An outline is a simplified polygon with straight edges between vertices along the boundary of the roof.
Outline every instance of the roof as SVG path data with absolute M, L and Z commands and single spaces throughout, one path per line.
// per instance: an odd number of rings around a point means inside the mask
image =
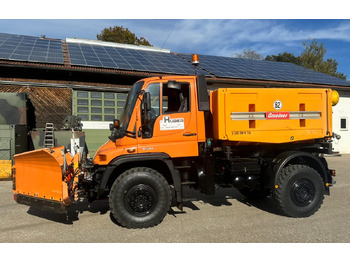
M 27 61 L 36 62 L 51 63 L 64 64 L 63 55 L 62 42 L 61 40 L 45 39 L 36 37 L 28 36 L 16 35 L 0 33 L 0 59 L 12 60 L 17 61 Z
M 184 75 L 194 75 L 194 69 L 191 63 L 191 55 L 171 52 L 167 49 L 151 47 L 125 45 L 95 40 L 90 40 L 67 38 L 66 41 L 58 39 L 49 39 L 30 36 L 17 35 L 0 33 L 0 60 L 15 63 L 24 62 L 31 66 L 37 64 L 41 67 L 45 66 L 59 69 L 61 67 L 78 67 L 82 70 L 102 69 L 123 71 L 127 74 L 138 72 L 143 73 L 173 74 Z M 315 84 L 350 87 L 350 82 L 325 74 L 318 72 L 290 63 L 243 59 L 218 56 L 203 55 L 199 55 L 200 64 L 196 73 L 216 78 L 258 80 L 285 82 Z
M 199 59 L 200 61 L 200 66 L 214 75 L 220 77 L 239 79 L 270 80 L 288 82 L 322 84 L 331 85 L 350 86 L 350 82 L 345 81 L 341 79 L 300 66 L 291 63 L 281 62 L 277 62 L 262 60 L 257 60 L 237 58 L 222 57 L 218 56 L 201 55 Z M 178 55 L 190 61 L 191 59 L 191 55 L 179 54 Z

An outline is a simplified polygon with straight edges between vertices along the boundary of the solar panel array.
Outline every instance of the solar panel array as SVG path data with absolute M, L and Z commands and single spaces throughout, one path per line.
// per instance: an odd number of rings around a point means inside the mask
M 7 34 L 0 33 L 0 59 L 6 59 L 19 61 L 38 62 L 61 64 L 64 64 L 62 45 L 62 41 L 58 40 L 52 40 L 44 39 L 37 37 L 17 35 Z
M 266 61 L 267 60 L 254 60 L 237 58 L 203 55 L 199 55 L 200 66 L 218 77 L 234 78 L 241 79 L 270 80 L 307 83 L 314 83 L 334 85 L 345 85 L 350 86 L 350 83 L 338 78 L 318 72 L 290 63 Z M 180 56 L 190 61 L 191 56 L 187 54 L 177 54 Z
M 192 75 L 194 74 L 194 67 L 188 62 L 172 53 L 131 49 L 116 47 L 76 43 L 68 43 L 70 57 L 70 61 L 72 65 L 88 66 L 109 68 L 129 70 L 155 72 L 164 73 Z M 207 73 L 201 70 L 200 70 L 201 75 Z
M 194 68 L 191 64 L 191 55 L 187 54 L 180 54 L 132 49 L 111 46 L 107 46 L 85 43 L 81 43 L 67 42 L 71 65 L 117 69 L 123 70 L 142 71 L 160 73 L 194 75 Z M 198 67 L 198 74 L 220 77 L 242 79 L 268 80 L 335 85 L 346 86 L 350 86 L 350 83 L 338 78 L 289 63 L 275 62 L 260 60 L 253 60 L 234 58 L 205 55 L 199 55 L 200 67 Z M 61 40 L 52 40 L 29 36 L 17 35 L 0 33 L 0 59 L 20 61 L 37 62 L 60 64 L 64 64 L 62 42 Z

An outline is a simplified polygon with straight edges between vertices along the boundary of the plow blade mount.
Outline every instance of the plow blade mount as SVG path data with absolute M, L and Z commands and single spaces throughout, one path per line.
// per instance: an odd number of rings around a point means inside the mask
M 13 188 L 14 198 L 17 203 L 23 204 L 43 209 L 55 210 L 53 211 L 64 213 L 65 211 L 64 199 L 69 199 L 67 189 L 67 184 L 62 181 L 62 168 L 64 165 L 64 159 L 62 155 L 62 151 L 65 147 L 56 147 L 58 148 L 46 149 L 41 149 L 14 155 L 15 164 L 13 170 Z

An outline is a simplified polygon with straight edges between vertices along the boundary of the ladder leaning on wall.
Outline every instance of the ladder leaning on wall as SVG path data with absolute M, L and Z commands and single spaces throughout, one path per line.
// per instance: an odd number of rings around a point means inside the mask
M 53 123 L 46 123 L 44 138 L 44 147 L 47 148 L 51 148 L 55 146 L 54 136 L 54 127 Z

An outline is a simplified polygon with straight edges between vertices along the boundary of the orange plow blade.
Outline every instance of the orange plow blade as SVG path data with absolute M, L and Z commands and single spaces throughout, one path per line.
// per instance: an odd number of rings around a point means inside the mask
M 64 168 L 65 164 L 65 159 L 62 154 L 64 147 L 56 147 L 58 148 L 46 149 L 41 149 L 23 153 L 14 156 L 15 164 L 13 168 L 13 186 L 14 200 L 18 203 L 45 209 L 49 209 L 61 212 L 65 212 L 65 203 L 69 202 L 68 191 L 66 182 L 63 181 Z

